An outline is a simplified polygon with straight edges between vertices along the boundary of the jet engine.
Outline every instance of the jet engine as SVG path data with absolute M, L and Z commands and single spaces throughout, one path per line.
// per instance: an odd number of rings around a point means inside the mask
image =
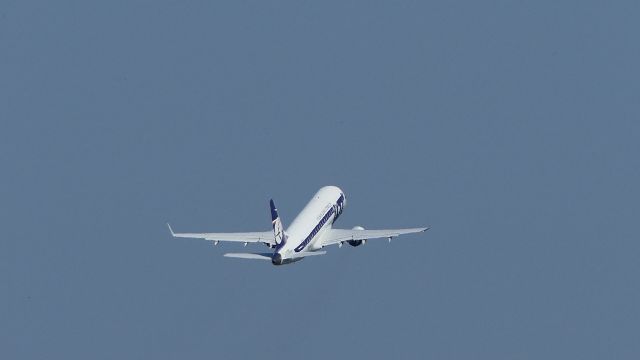
M 347 240 L 347 243 L 352 246 L 355 247 L 360 245 L 364 243 L 366 243 L 366 239 L 361 239 L 363 240 Z M 353 230 L 365 230 L 364 227 L 360 226 L 356 226 L 351 229 Z

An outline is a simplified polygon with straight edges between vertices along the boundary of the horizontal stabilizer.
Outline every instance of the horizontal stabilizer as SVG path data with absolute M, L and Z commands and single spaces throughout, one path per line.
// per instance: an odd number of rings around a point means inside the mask
M 323 255 L 326 254 L 326 251 L 316 251 L 312 252 L 304 252 L 295 254 L 290 258 L 302 258 L 306 257 L 311 256 Z
M 269 253 L 228 253 L 223 255 L 226 257 L 235 258 L 248 259 L 269 260 L 271 260 L 271 254 Z

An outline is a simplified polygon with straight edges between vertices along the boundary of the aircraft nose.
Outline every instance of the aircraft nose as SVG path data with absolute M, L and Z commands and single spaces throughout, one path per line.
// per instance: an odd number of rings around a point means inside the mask
M 272 257 L 272 264 L 275 265 L 282 265 L 282 255 L 279 253 L 275 253 Z

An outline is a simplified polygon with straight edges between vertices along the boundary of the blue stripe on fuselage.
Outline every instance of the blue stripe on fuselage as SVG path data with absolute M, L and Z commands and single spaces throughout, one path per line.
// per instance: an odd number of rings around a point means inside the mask
M 297 246 L 294 250 L 295 252 L 299 252 L 303 250 L 310 242 L 313 238 L 321 229 L 328 221 L 333 214 L 336 208 L 332 206 L 331 208 L 324 216 L 321 220 L 311 232 L 305 239 L 304 241 Z

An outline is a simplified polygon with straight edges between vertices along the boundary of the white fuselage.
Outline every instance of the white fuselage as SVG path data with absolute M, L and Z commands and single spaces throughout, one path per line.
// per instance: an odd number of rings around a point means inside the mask
M 283 262 L 301 252 L 320 250 L 321 246 L 321 239 L 326 230 L 331 228 L 333 224 L 341 214 L 346 204 L 346 198 L 342 190 L 334 186 L 327 186 L 321 188 L 313 197 L 293 221 L 285 232 L 287 236 L 285 241 L 276 247 L 276 254 L 280 254 Z

